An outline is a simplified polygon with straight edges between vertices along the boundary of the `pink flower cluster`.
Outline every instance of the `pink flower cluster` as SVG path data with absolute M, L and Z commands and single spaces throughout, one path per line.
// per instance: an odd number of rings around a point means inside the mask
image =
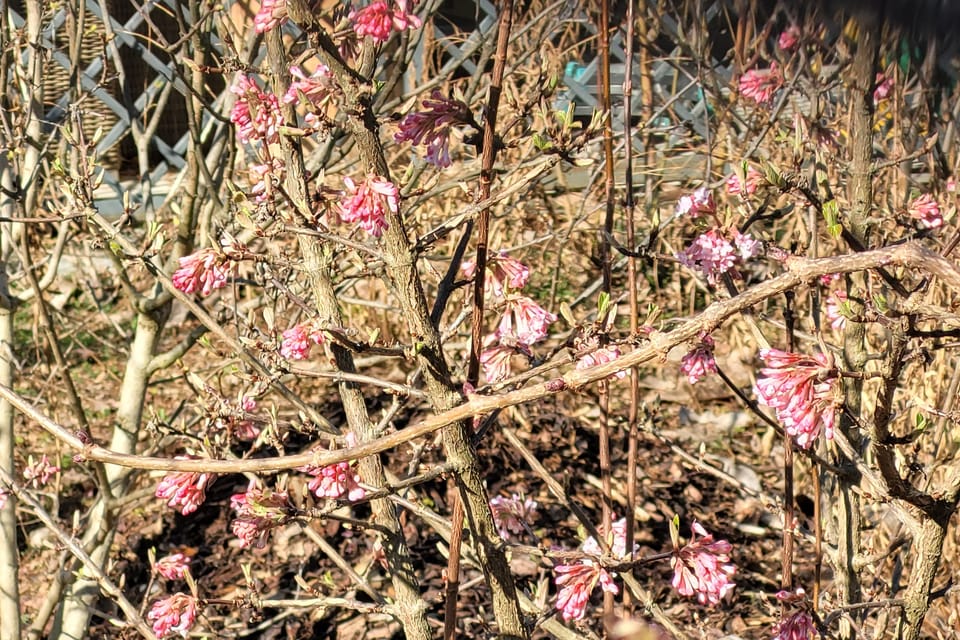
M 776 62 L 772 62 L 768 69 L 755 69 L 748 71 L 741 76 L 739 82 L 739 89 L 741 95 L 761 105 L 771 104 L 774 95 L 783 83 L 783 76 Z
M 591 594 L 599 583 L 603 591 L 617 594 L 619 590 L 611 574 L 598 565 L 587 559 L 578 563 L 554 566 L 554 571 L 558 574 L 554 580 L 558 590 L 556 606 L 564 620 L 578 620 L 584 617 Z
M 505 295 L 508 290 L 519 290 L 527 284 L 529 277 L 529 269 L 519 261 L 511 257 L 504 251 L 488 256 L 485 288 L 492 291 L 494 295 L 500 297 Z M 463 260 L 461 269 L 467 278 L 474 278 L 476 271 L 476 260 Z
M 216 476 L 213 474 L 193 472 L 171 472 L 162 479 L 155 492 L 156 497 L 167 501 L 169 506 L 180 511 L 182 515 L 188 515 L 194 512 L 204 502 L 206 488 L 213 482 Z M 174 458 L 180 460 L 193 459 L 186 456 L 177 456 Z
M 348 17 L 353 23 L 354 30 L 359 37 L 368 36 L 376 42 L 386 42 L 394 30 L 398 32 L 408 29 L 419 28 L 422 24 L 421 19 L 410 12 L 410 0 L 395 0 L 396 7 L 392 8 L 386 0 L 379 0 L 359 10 L 352 10 Z
M 291 66 L 289 70 L 293 80 L 283 97 L 283 103 L 292 104 L 299 102 L 302 97 L 310 109 L 305 118 L 307 125 L 313 127 L 319 127 L 321 123 L 316 113 L 339 92 L 339 87 L 334 76 L 327 66 L 318 63 L 317 67 L 311 75 L 307 76 L 299 66 Z
M 810 356 L 773 349 L 762 349 L 759 355 L 766 365 L 761 371 L 755 386 L 755 392 L 760 403 L 774 409 L 787 434 L 794 437 L 798 446 L 808 449 L 823 431 L 827 439 L 832 439 L 839 400 L 840 385 L 837 373 L 827 356 L 820 353 Z
M 203 248 L 190 255 L 181 257 L 178 262 L 178 269 L 172 274 L 171 279 L 174 287 L 186 294 L 192 294 L 199 290 L 204 297 L 210 295 L 213 291 L 226 285 L 229 274 L 230 259 L 223 253 L 213 248 Z
M 430 98 L 422 100 L 423 111 L 408 113 L 399 124 L 399 130 L 395 135 L 395 141 L 400 142 L 409 141 L 416 145 L 424 144 L 427 148 L 426 160 L 437 167 L 444 168 L 450 166 L 449 143 L 451 125 L 467 122 L 469 107 L 460 100 L 445 97 L 439 89 L 434 89 Z
M 324 336 L 321 329 L 312 321 L 297 324 L 283 332 L 280 348 L 280 355 L 289 360 L 303 360 L 308 359 L 312 344 L 321 345 L 324 341 Z
M 279 141 L 279 131 L 283 121 L 279 99 L 272 93 L 262 90 L 252 78 L 245 74 L 239 74 L 230 90 L 237 96 L 230 117 L 231 122 L 237 126 L 237 138 L 243 143 L 249 143 L 252 139 L 267 145 Z
M 603 526 L 598 527 L 598 531 L 603 538 L 609 548 L 610 554 L 619 558 L 623 558 L 627 556 L 626 545 L 626 518 L 622 518 L 611 523 L 611 534 L 605 534 Z M 593 536 L 589 536 L 581 545 L 581 549 L 584 553 L 597 556 L 602 555 L 603 550 L 597 540 Z M 635 552 L 638 545 L 634 545 Z
M 712 192 L 707 187 L 700 187 L 691 194 L 682 196 L 677 203 L 675 212 L 677 216 L 688 216 L 694 219 L 707 215 L 714 215 L 716 212 L 716 204 Z
M 241 547 L 247 547 L 255 544 L 260 545 L 269 531 L 290 521 L 295 512 L 286 492 L 275 492 L 250 487 L 245 493 L 235 494 L 231 497 L 231 506 L 236 512 L 236 516 L 231 525 L 232 532 L 238 537 Z
M 690 384 L 695 384 L 706 375 L 710 373 L 716 373 L 717 367 L 713 352 L 714 352 L 715 343 L 712 337 L 705 333 L 701 333 L 699 344 L 682 358 L 680 368 L 682 373 L 686 375 Z
M 598 339 L 594 337 L 584 342 L 584 346 L 587 351 L 578 358 L 575 368 L 579 370 L 587 369 L 616 360 L 622 355 L 617 345 L 611 345 L 600 347 Z M 626 375 L 626 371 L 620 370 L 612 376 L 622 380 Z
M 513 354 L 518 353 L 530 354 L 530 346 L 546 337 L 548 333 L 548 326 L 558 318 L 541 307 L 532 298 L 518 294 L 519 290 L 526 285 L 529 277 L 529 269 L 518 261 L 510 257 L 504 251 L 491 256 L 487 264 L 485 287 L 490 289 L 497 298 L 504 298 L 504 311 L 496 332 L 485 339 L 484 350 L 479 357 L 487 382 L 496 383 L 510 376 L 510 361 Z M 467 260 L 461 267 L 467 277 L 476 277 L 476 263 Z
M 545 338 L 548 334 L 548 326 L 556 320 L 557 316 L 540 307 L 534 300 L 526 296 L 511 295 L 506 298 L 506 306 L 496 334 L 502 339 L 507 335 L 517 343 L 529 346 Z
M 675 550 L 670 563 L 675 573 L 671 583 L 681 595 L 690 596 L 696 595 L 700 604 L 717 605 L 735 586 L 730 579 L 735 572 L 735 566 L 729 564 L 732 545 L 724 540 L 716 540 L 698 522 L 694 521 L 690 540 L 686 545 Z
M 691 245 L 676 255 L 678 262 L 687 267 L 701 272 L 710 284 L 716 285 L 722 275 L 734 269 L 738 262 L 747 260 L 757 255 L 761 248 L 761 243 L 749 235 L 735 232 L 733 244 L 715 230 L 711 229 L 694 240 Z
M 796 592 L 781 591 L 776 594 L 777 599 L 789 607 L 796 609 L 787 615 L 785 610 L 783 617 L 773 628 L 773 640 L 809 640 L 817 637 L 818 632 L 811 615 L 805 603 L 805 591 L 801 588 L 797 588 Z
M 873 100 L 875 104 L 887 99 L 892 93 L 894 85 L 893 78 L 877 72 L 875 80 L 875 88 L 873 92 Z
M 324 497 L 334 499 L 340 499 L 346 496 L 347 501 L 357 501 L 363 499 L 366 494 L 365 489 L 360 484 L 360 477 L 352 468 L 349 462 L 341 462 L 323 467 L 305 468 L 306 472 L 310 473 L 315 476 L 309 483 L 309 488 L 318 497 Z
M 511 534 L 520 535 L 525 531 L 524 524 L 530 522 L 535 515 L 539 505 L 535 500 L 514 493 L 509 497 L 497 496 L 491 499 L 489 503 L 494 520 L 501 537 L 508 538 Z
M 479 360 L 488 383 L 495 383 L 509 378 L 511 371 L 511 358 L 519 351 L 529 354 L 529 349 L 521 345 L 511 346 L 498 341 L 495 333 L 485 339 L 484 349 L 481 353 Z
M 258 11 L 254 19 L 255 32 L 260 33 L 264 33 L 286 22 L 288 18 L 288 14 L 286 0 L 262 0 Z
M 0 509 L 3 509 L 7 503 L 10 493 L 4 486 L 0 486 Z
M 752 166 L 748 166 L 743 181 L 737 173 L 731 174 L 726 180 L 725 184 L 726 192 L 730 195 L 735 195 L 744 198 L 755 193 L 758 187 L 764 179 L 763 175 L 756 169 Z
M 346 499 L 351 502 L 363 499 L 366 495 L 366 491 L 360 484 L 361 478 L 349 462 L 345 461 L 321 467 L 311 464 L 300 469 L 314 477 L 307 486 L 317 497 L 335 499 Z M 357 444 L 356 434 L 349 432 L 346 436 L 346 442 L 348 446 L 353 447 Z
M 175 552 L 157 560 L 154 565 L 154 569 L 156 573 L 169 580 L 175 580 L 182 579 L 189 570 L 189 566 L 192 560 L 191 556 L 181 552 Z
M 399 211 L 399 190 L 393 183 L 379 176 L 373 176 L 367 178 L 358 185 L 350 177 L 345 177 L 344 181 L 347 187 L 347 194 L 339 206 L 341 219 L 346 222 L 356 222 L 373 237 L 380 237 L 388 225 L 386 218 L 387 209 L 396 215 Z
M 261 430 L 257 423 L 247 415 L 255 411 L 257 407 L 257 402 L 255 398 L 243 394 L 236 401 L 223 400 L 215 423 L 217 427 L 231 434 L 241 441 L 254 441 L 259 435 Z
M 605 591 L 616 594 L 619 590 L 613 579 L 615 574 L 607 571 L 589 557 L 570 564 L 554 566 L 554 571 L 558 574 L 555 579 L 558 590 L 556 606 L 565 620 L 582 619 L 592 593 L 598 584 Z M 626 557 L 626 519 L 621 519 L 612 525 L 610 535 L 605 536 L 612 555 L 621 558 Z M 581 550 L 586 554 L 598 556 L 603 553 L 599 543 L 591 536 L 581 546 Z
M 60 471 L 60 467 L 51 464 L 46 454 L 43 454 L 40 459 L 34 460 L 33 456 L 29 456 L 27 465 L 23 471 L 23 476 L 26 481 L 31 484 L 34 489 L 38 489 L 48 483 L 52 477 Z
M 918 220 L 921 226 L 928 229 L 937 228 L 943 225 L 943 218 L 939 204 L 935 198 L 929 194 L 923 194 L 912 200 L 908 207 L 908 214 L 914 219 Z
M 195 622 L 197 614 L 198 600 L 192 596 L 179 592 L 169 597 L 155 602 L 147 616 L 157 637 L 162 639 L 170 635 L 177 634 L 186 639 L 189 630 Z
M 273 197 L 276 185 L 284 184 L 286 166 L 284 161 L 279 158 L 271 158 L 268 162 L 248 164 L 249 179 L 252 185 L 251 193 L 257 203 L 266 203 Z
M 796 49 L 800 42 L 801 32 L 799 28 L 796 24 L 790 24 L 788 28 L 781 32 L 778 38 L 778 47 L 785 52 L 791 52 Z

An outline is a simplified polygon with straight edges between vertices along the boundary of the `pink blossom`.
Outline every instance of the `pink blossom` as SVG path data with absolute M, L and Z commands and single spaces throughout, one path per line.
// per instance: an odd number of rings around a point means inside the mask
M 923 194 L 912 200 L 909 205 L 908 210 L 909 215 L 920 222 L 921 226 L 928 229 L 937 228 L 943 224 L 943 217 L 938 203 L 932 195 L 928 194 Z
M 231 525 L 231 530 L 239 538 L 241 547 L 247 547 L 256 544 L 260 544 L 270 530 L 289 522 L 295 514 L 295 510 L 290 503 L 287 492 L 264 490 L 251 487 L 245 493 L 235 494 L 231 497 L 231 506 L 237 514 Z
M 516 295 L 508 297 L 506 307 L 497 332 L 501 338 L 508 336 L 515 339 L 517 343 L 529 346 L 546 337 L 548 333 L 548 325 L 557 320 L 557 316 L 545 310 L 529 297 Z
M 179 592 L 169 597 L 155 602 L 148 614 L 147 619 L 153 623 L 153 631 L 160 638 L 164 638 L 170 635 L 177 634 L 186 639 L 189 630 L 193 625 L 196 619 L 198 602 L 195 597 Z
M 761 105 L 769 104 L 773 99 L 774 93 L 779 89 L 783 82 L 783 77 L 776 62 L 772 62 L 768 69 L 755 69 L 748 71 L 741 76 L 739 82 L 739 88 L 741 95 Z
M 584 558 L 573 564 L 555 566 L 554 569 L 558 575 L 554 580 L 559 590 L 556 606 L 565 620 L 578 619 L 582 618 L 592 592 L 599 582 L 603 590 L 614 594 L 618 593 L 618 588 L 613 580 L 615 574 L 607 571 L 590 558 Z M 626 519 L 622 518 L 612 523 L 610 533 L 606 534 L 601 526 L 598 532 L 605 541 L 610 553 L 618 558 L 626 558 Z M 591 536 L 586 539 L 581 546 L 581 552 L 598 557 L 604 552 L 596 539 Z
M 524 533 L 524 523 L 528 523 L 536 513 L 539 504 L 534 500 L 514 493 L 509 497 L 497 496 L 491 499 L 489 503 L 495 523 L 502 538 L 508 538 L 511 534 L 518 535 Z
M 8 500 L 10 494 L 8 490 L 4 487 L 0 485 L 0 509 L 4 508 Z
M 887 99 L 891 94 L 893 89 L 893 79 L 882 73 L 877 73 L 875 80 L 875 88 L 873 92 L 873 97 L 874 103 L 878 103 L 883 100 Z
M 190 255 L 181 257 L 178 262 L 179 268 L 170 276 L 174 287 L 186 294 L 191 294 L 199 290 L 205 296 L 210 295 L 213 291 L 226 285 L 230 269 L 223 267 L 230 262 L 226 255 L 212 248 L 203 248 Z
M 261 0 L 261 5 L 254 19 L 255 31 L 258 33 L 264 33 L 286 22 L 288 18 L 286 0 Z
M 730 195 L 736 195 L 744 198 L 755 193 L 758 187 L 764 179 L 763 175 L 756 169 L 752 166 L 748 166 L 744 180 L 736 173 L 732 173 L 727 179 L 725 183 L 726 192 Z
M 846 323 L 846 318 L 842 312 L 844 302 L 847 300 L 847 294 L 842 290 L 835 290 L 830 293 L 826 300 L 825 307 L 825 314 L 831 326 L 834 330 L 843 330 Z
M 762 248 L 762 243 L 758 240 L 754 239 L 749 233 L 741 233 L 735 230 L 734 237 L 734 243 L 740 255 L 741 260 L 745 261 L 757 256 L 760 252 Z
M 308 126 L 319 127 L 321 123 L 315 111 L 322 109 L 328 101 L 338 94 L 339 88 L 335 78 L 329 68 L 319 63 L 313 73 L 309 77 L 296 65 L 289 67 L 290 74 L 294 78 L 283 97 L 283 102 L 290 104 L 297 103 L 302 97 L 311 108 L 304 119 Z
M 609 549 L 610 554 L 618 558 L 623 558 L 627 556 L 626 547 L 626 518 L 621 518 L 611 523 L 611 534 L 606 534 L 603 526 L 598 527 L 598 532 L 605 541 Z M 581 550 L 585 553 L 591 555 L 599 556 L 603 554 L 603 550 L 595 538 L 591 535 L 581 544 Z M 634 551 L 638 548 L 635 544 Z
M 372 236 L 379 237 L 388 226 L 386 219 L 386 209 L 397 215 L 399 211 L 399 190 L 394 184 L 382 177 L 369 177 L 358 185 L 349 177 L 344 178 L 348 192 L 343 201 L 339 203 L 340 215 L 345 222 L 356 222 Z
M 774 640 L 809 640 L 817 637 L 817 630 L 810 613 L 806 611 L 797 611 L 781 620 L 773 628 Z
M 440 168 L 448 167 L 451 162 L 449 152 L 449 140 L 452 124 L 470 122 L 469 107 L 460 100 L 445 97 L 439 89 L 434 89 L 430 98 L 422 101 L 424 111 L 408 113 L 399 124 L 399 130 L 395 135 L 395 141 L 400 142 L 409 141 L 416 145 L 424 144 L 427 148 L 426 160 Z
M 787 434 L 795 438 L 798 446 L 808 450 L 823 430 L 827 439 L 832 439 L 840 386 L 836 371 L 825 354 L 810 356 L 773 349 L 761 349 L 760 357 L 768 367 L 762 369 L 755 386 L 755 392 L 760 403 L 774 409 Z
M 947 179 L 945 187 L 947 192 L 954 193 L 957 191 L 957 180 L 952 176 Z
M 206 488 L 216 479 L 214 474 L 191 472 L 170 472 L 160 482 L 155 493 L 156 497 L 167 501 L 169 506 L 180 511 L 182 515 L 188 515 L 196 510 L 204 502 Z M 182 460 L 191 459 L 185 456 L 178 456 L 174 459 Z
M 285 177 L 285 162 L 279 158 L 272 158 L 269 162 L 249 164 L 248 170 L 252 187 L 251 192 L 257 203 L 263 203 L 268 201 L 272 198 L 276 185 L 283 184 Z
M 277 96 L 261 89 L 251 77 L 240 73 L 229 90 L 237 96 L 229 119 L 237 126 L 237 137 L 243 143 L 248 143 L 253 139 L 265 144 L 276 143 L 279 139 L 279 131 L 284 122 Z
M 489 346 L 482 351 L 480 355 L 480 363 L 483 368 L 485 377 L 488 384 L 493 384 L 509 378 L 511 371 L 511 358 L 516 353 L 516 349 L 501 342 L 494 346 Z M 491 336 L 494 340 L 497 338 Z
M 715 541 L 700 524 L 694 521 L 690 541 L 683 547 L 675 550 L 671 563 L 674 573 L 672 584 L 681 595 L 689 596 L 696 595 L 700 604 L 717 605 L 735 586 L 730 580 L 735 571 L 735 567 L 729 563 L 732 546 L 729 542 L 722 540 Z
M 311 320 L 294 326 L 282 332 L 282 339 L 280 349 L 281 356 L 289 360 L 304 360 L 308 358 L 312 344 L 321 345 L 325 340 L 322 332 Z
M 695 384 L 706 375 L 710 373 L 716 373 L 717 367 L 715 359 L 713 354 L 715 343 L 712 337 L 705 333 L 701 333 L 700 337 L 700 341 L 695 348 L 682 357 L 681 364 L 681 372 L 686 375 L 690 384 Z
M 583 619 L 592 592 L 599 583 L 604 591 L 616 594 L 619 590 L 609 573 L 603 568 L 589 560 L 585 560 L 569 565 L 559 565 L 554 567 L 554 571 L 558 574 L 555 578 L 555 582 L 558 588 L 556 607 L 561 613 L 564 620 Z
M 309 488 L 318 497 L 324 497 L 334 499 L 341 499 L 345 494 L 348 501 L 355 501 L 363 499 L 366 494 L 364 489 L 359 485 L 360 477 L 351 467 L 350 462 L 341 462 L 331 465 L 304 469 L 315 477 L 309 482 Z
M 51 464 L 46 454 L 43 454 L 39 460 L 34 460 L 33 456 L 29 456 L 27 465 L 23 471 L 23 475 L 24 479 L 37 489 L 47 484 L 54 475 L 60 471 L 59 467 Z
M 801 36 L 801 32 L 798 26 L 792 23 L 788 28 L 781 32 L 778 38 L 778 47 L 785 52 L 792 52 L 798 46 Z
M 588 369 L 598 365 L 614 361 L 622 355 L 618 346 L 614 345 L 598 348 L 597 349 L 595 341 L 592 346 L 595 350 L 589 351 L 578 358 L 576 365 L 576 369 L 581 370 Z M 621 370 L 612 375 L 619 379 L 623 379 L 626 375 L 626 371 Z
M 689 216 L 695 219 L 705 215 L 713 215 L 716 211 L 716 205 L 711 191 L 705 187 L 700 187 L 691 194 L 682 196 L 677 203 L 675 213 L 679 216 Z
M 176 552 L 163 557 L 154 563 L 154 570 L 160 575 L 169 580 L 175 580 L 182 579 L 189 569 L 192 558 L 188 555 L 181 552 Z
M 368 36 L 375 41 L 382 42 L 388 40 L 393 30 L 398 32 L 408 29 L 419 28 L 422 24 L 420 18 L 408 12 L 409 0 L 396 0 L 396 9 L 391 9 L 387 1 L 379 0 L 359 10 L 352 10 L 348 17 L 354 24 L 354 30 L 359 37 Z
M 367 491 L 359 484 L 361 479 L 349 462 L 345 461 L 322 467 L 310 464 L 300 469 L 314 477 L 308 484 L 309 489 L 318 497 L 324 497 L 334 499 L 341 499 L 345 496 L 348 501 L 358 501 L 365 497 Z M 351 432 L 346 435 L 347 445 L 352 447 L 357 445 L 356 435 Z
M 700 236 L 687 248 L 676 256 L 678 261 L 685 266 L 700 271 L 706 278 L 709 283 L 715 285 L 723 274 L 734 268 L 737 260 L 737 254 L 732 245 L 715 230 L 711 230 Z
M 215 423 L 217 427 L 231 434 L 241 441 L 255 441 L 261 431 L 255 420 L 249 418 L 248 415 L 256 410 L 257 402 L 255 398 L 242 394 L 237 401 L 223 400 Z
M 784 603 L 785 609 L 782 619 L 773 628 L 773 640 L 809 640 L 817 636 L 817 631 L 811 615 L 805 602 L 805 591 L 801 588 L 797 588 L 796 592 L 781 591 L 776 594 L 777 599 Z M 788 614 L 786 609 L 795 608 L 793 612 Z
M 829 287 L 838 282 L 842 279 L 843 275 L 839 273 L 832 274 L 826 274 L 820 277 L 820 281 L 823 286 Z
M 500 252 L 489 256 L 487 263 L 487 279 L 484 287 L 492 291 L 497 296 L 503 296 L 507 289 L 519 290 L 525 286 L 529 278 L 529 269 L 521 262 L 511 257 L 505 252 Z M 461 269 L 466 277 L 470 278 L 474 277 L 476 269 L 476 260 L 466 260 L 461 265 Z

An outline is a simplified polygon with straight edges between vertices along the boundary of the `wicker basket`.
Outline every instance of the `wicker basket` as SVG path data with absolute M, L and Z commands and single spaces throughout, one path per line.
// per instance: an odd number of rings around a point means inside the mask
M 72 101 L 76 101 L 78 95 L 84 95 L 84 89 L 74 86 L 70 70 L 51 55 L 46 55 L 44 65 L 44 107 L 48 114 L 58 105 L 64 104 L 64 97 L 69 95 Z M 103 29 L 98 19 L 89 11 L 85 11 L 79 58 L 79 72 L 81 73 L 95 60 L 101 59 L 105 56 Z M 101 126 L 106 133 L 120 120 L 116 114 L 94 96 L 87 95 L 81 104 L 82 121 L 85 132 L 89 136 Z M 44 16 L 44 34 L 49 35 L 51 25 L 55 19 L 57 26 L 53 39 L 54 51 L 69 57 L 69 34 L 77 30 L 77 19 L 68 12 L 47 12 Z M 99 164 L 108 169 L 118 169 L 120 160 L 118 145 L 115 144 L 99 156 Z M 102 77 L 107 80 L 103 90 L 112 96 L 118 95 L 118 82 L 109 78 L 109 73 L 92 80 L 97 83 Z M 24 16 L 23 0 L 14 0 L 11 4 L 13 10 Z M 112 0 L 107 0 L 107 6 L 111 6 Z

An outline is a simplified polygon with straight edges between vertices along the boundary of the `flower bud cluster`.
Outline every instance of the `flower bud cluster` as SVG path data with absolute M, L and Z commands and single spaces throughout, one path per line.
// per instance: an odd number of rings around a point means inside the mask
M 772 62 L 768 69 L 753 69 L 746 72 L 739 78 L 739 91 L 742 96 L 755 102 L 759 105 L 767 105 L 771 103 L 776 92 L 783 85 L 783 75 L 776 62 Z
M 555 583 L 558 588 L 556 606 L 565 620 L 583 619 L 591 595 L 598 584 L 604 591 L 616 594 L 620 591 L 614 580 L 615 574 L 606 570 L 593 558 L 585 557 L 575 562 L 555 566 Z M 626 518 L 613 522 L 611 534 L 604 536 L 611 554 L 619 558 L 626 558 Z M 595 556 L 602 556 L 602 549 L 595 538 L 589 536 L 579 548 L 583 553 Z
M 434 89 L 430 98 L 422 100 L 423 111 L 408 113 L 399 123 L 399 130 L 394 137 L 397 142 L 408 141 L 415 145 L 424 144 L 427 148 L 426 161 L 440 168 L 448 167 L 451 163 L 449 144 L 452 125 L 468 123 L 472 121 L 468 106 L 460 100 L 446 97 L 439 89 Z
M 717 365 L 714 356 L 715 342 L 712 337 L 704 332 L 701 332 L 700 341 L 691 351 L 684 355 L 681 361 L 681 372 L 686 375 L 690 384 L 695 384 L 706 375 L 717 371 Z
M 507 538 L 511 535 L 521 535 L 525 529 L 524 525 L 530 522 L 535 515 L 539 505 L 535 500 L 514 493 L 509 497 L 497 496 L 488 501 L 496 525 L 502 538 Z
M 516 353 L 532 354 L 529 347 L 547 337 L 549 325 L 558 318 L 541 307 L 532 298 L 518 294 L 519 290 L 528 283 L 530 269 L 504 252 L 491 255 L 487 264 L 485 288 L 491 290 L 495 297 L 502 299 L 504 310 L 496 331 L 486 338 L 480 360 L 488 383 L 500 382 L 510 376 L 510 358 Z M 476 277 L 476 262 L 468 261 L 462 264 L 461 268 L 467 277 Z
M 672 584 L 682 596 L 696 596 L 701 604 L 717 605 L 735 586 L 730 579 L 735 572 L 735 568 L 730 562 L 731 544 L 724 540 L 716 540 L 698 522 L 693 521 L 691 537 L 686 545 L 675 550 L 671 563 L 674 573 Z
M 250 487 L 245 493 L 235 494 L 231 497 L 231 506 L 237 514 L 231 525 L 231 529 L 240 541 L 240 546 L 262 545 L 263 540 L 269 531 L 290 521 L 295 511 L 286 492 L 265 490 Z
M 190 629 L 195 622 L 197 615 L 198 601 L 196 597 L 179 592 L 173 595 L 154 603 L 147 615 L 148 621 L 152 622 L 152 628 L 157 637 L 162 639 L 175 634 L 186 638 Z
M 213 482 L 216 476 L 213 474 L 193 472 L 171 472 L 162 479 L 155 492 L 156 497 L 166 501 L 170 507 L 179 510 L 182 515 L 188 515 L 196 511 L 204 501 L 206 488 Z M 187 456 L 176 456 L 175 459 L 180 460 L 192 459 Z
M 400 32 L 409 29 L 419 28 L 422 24 L 420 19 L 410 12 L 410 0 L 398 0 L 394 3 L 383 0 L 378 0 L 361 9 L 351 11 L 348 17 L 353 24 L 353 28 L 359 38 L 366 36 L 377 42 L 386 42 L 394 30 Z
M 345 461 L 326 466 L 308 465 L 300 469 L 314 477 L 308 484 L 309 489 L 319 498 L 346 499 L 351 502 L 363 499 L 366 495 L 366 491 L 360 484 L 361 478 L 350 462 Z M 350 431 L 346 436 L 346 444 L 351 447 L 356 446 L 357 442 L 356 435 Z
M 787 434 L 795 438 L 797 445 L 808 450 L 823 431 L 827 439 L 832 439 L 841 388 L 836 370 L 827 356 L 820 353 L 810 356 L 773 349 L 761 349 L 759 356 L 767 366 L 761 372 L 755 386 L 755 392 L 760 403 L 774 409 Z

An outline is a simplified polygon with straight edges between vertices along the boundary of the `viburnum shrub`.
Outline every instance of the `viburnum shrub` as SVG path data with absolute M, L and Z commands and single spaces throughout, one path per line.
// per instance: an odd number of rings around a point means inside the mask
M 956 512 L 960 498 L 956 361 L 960 268 L 954 263 L 960 139 L 954 116 L 956 63 L 864 10 L 830 16 L 825 6 L 764 3 L 480 3 L 476 5 L 405 0 L 134 3 L 102 25 L 104 7 L 27 0 L 3 11 L 0 175 L 0 518 L 0 638 L 267 636 L 452 638 L 633 637 L 630 624 L 645 617 L 643 637 L 947 637 L 955 625 Z M 114 210 L 104 204 L 110 158 L 127 161 Z M 187 136 L 176 145 L 159 134 L 172 108 Z M 52 68 L 76 84 L 61 98 L 44 78 Z M 99 123 L 89 104 L 104 99 L 122 124 Z M 128 48 L 152 69 L 144 78 L 123 65 Z M 106 61 L 86 61 L 89 31 Z

